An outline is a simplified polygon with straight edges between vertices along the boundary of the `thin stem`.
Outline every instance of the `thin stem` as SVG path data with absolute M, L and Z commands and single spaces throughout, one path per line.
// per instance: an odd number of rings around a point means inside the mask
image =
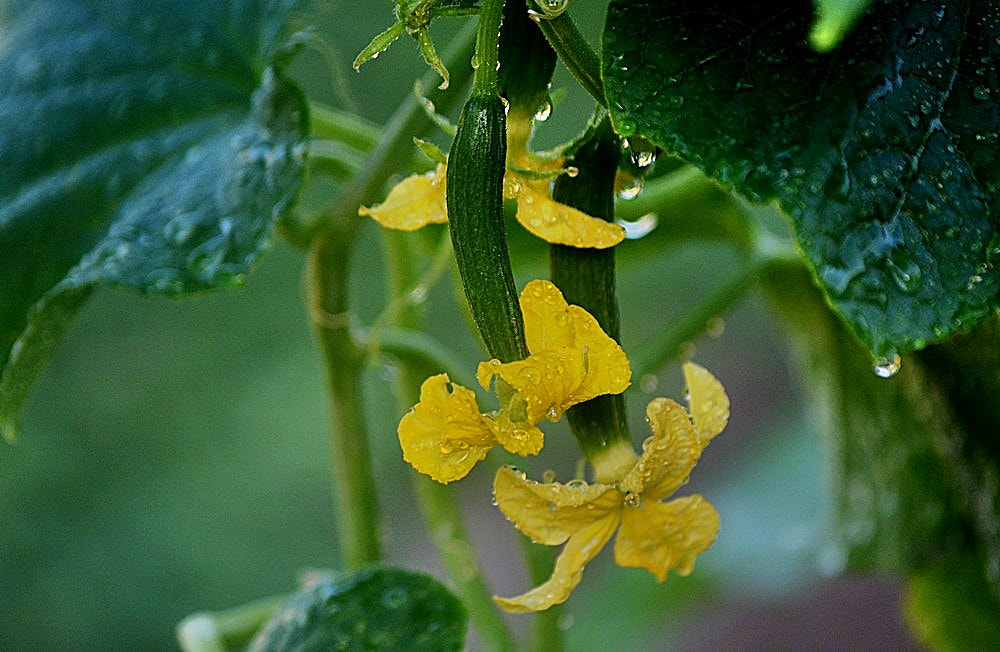
M 499 36 L 504 0 L 484 0 L 481 8 L 476 39 L 476 62 L 473 86 L 473 94 L 496 95 L 499 89 L 497 73 L 499 62 L 499 52 L 498 48 Z
M 383 137 L 372 150 L 365 164 L 347 185 L 323 226 L 312 238 L 306 277 L 308 303 L 326 369 L 331 418 L 330 445 L 332 482 L 345 568 L 355 568 L 380 559 L 379 534 L 381 526 L 365 423 L 360 382 L 364 359 L 362 350 L 349 329 L 348 279 L 351 257 L 362 221 L 357 216 L 358 206 L 377 200 L 385 182 L 398 166 L 399 151 L 408 151 L 412 137 L 431 125 L 418 102 L 412 95 L 407 95 L 386 126 Z M 449 61 L 467 59 L 471 50 L 473 30 L 467 28 L 456 37 L 445 56 Z M 458 66 L 462 79 L 456 79 L 460 84 L 468 77 L 464 67 Z M 425 74 L 426 85 L 432 81 L 434 73 Z
M 443 486 L 419 474 L 413 474 L 413 486 L 430 536 L 448 575 L 467 608 L 471 618 L 487 649 L 499 652 L 515 649 L 514 641 L 493 600 L 479 569 L 479 564 L 465 529 L 455 489 Z M 413 238 L 411 234 L 382 230 L 382 241 L 388 269 L 388 295 L 395 297 L 408 296 L 414 286 L 419 287 L 425 281 L 418 279 L 417 256 L 413 250 Z M 428 374 L 441 372 L 440 359 L 430 360 L 421 355 L 407 355 L 403 348 L 394 351 L 403 364 L 398 390 L 402 409 L 409 409 L 419 397 L 420 384 Z M 393 325 L 411 332 L 419 332 L 423 321 L 419 305 L 402 302 L 391 318 Z M 389 341 L 388 330 L 381 335 L 383 344 Z
M 548 609 L 534 614 L 533 629 L 532 634 L 534 645 L 532 649 L 542 652 L 558 652 L 564 648 L 564 635 L 559 623 L 564 611 L 564 605 L 554 605 Z M 538 545 L 525 536 L 520 536 L 522 551 L 531 586 L 538 586 L 549 580 L 554 567 L 557 550 L 551 547 Z
M 290 597 L 286 595 L 277 595 L 264 598 L 226 610 L 214 612 L 199 612 L 186 617 L 176 626 L 176 637 L 183 652 L 222 652 L 228 649 L 245 644 Z
M 574 21 L 565 13 L 550 18 L 533 12 L 532 14 L 549 43 L 560 59 L 585 90 L 602 106 L 606 105 L 600 73 L 600 59 L 577 27 Z
M 373 476 L 359 380 L 363 370 L 363 354 L 349 329 L 349 306 L 347 292 L 350 256 L 353 240 L 324 237 L 317 237 L 310 248 L 307 275 L 309 281 L 308 298 L 314 326 L 323 354 L 329 391 L 328 404 L 331 417 L 330 444 L 330 463 L 333 485 L 333 493 L 344 567 L 348 569 L 357 569 L 379 560 L 381 556 L 379 536 L 381 528 L 375 481 Z
M 314 101 L 310 101 L 309 108 L 311 126 L 316 137 L 330 140 L 341 143 L 362 151 L 368 151 L 374 148 L 382 138 L 383 130 L 377 126 L 351 113 Z
M 693 340 L 707 329 L 707 325 L 712 319 L 724 314 L 738 301 L 745 296 L 746 290 L 757 280 L 761 267 L 757 265 L 750 265 L 708 297 L 683 314 L 630 356 L 633 370 L 633 377 L 641 379 L 644 375 L 657 373 L 664 365 L 681 356 L 680 349 L 683 344 Z

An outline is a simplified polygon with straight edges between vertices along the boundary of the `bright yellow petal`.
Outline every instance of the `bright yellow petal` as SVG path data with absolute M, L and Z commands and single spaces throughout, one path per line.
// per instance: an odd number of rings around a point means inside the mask
M 531 354 L 526 360 L 505 364 L 492 361 L 479 365 L 479 379 L 485 388 L 493 376 L 498 375 L 523 395 L 530 423 L 536 423 L 543 418 L 557 420 L 568 407 L 603 394 L 622 393 L 630 384 L 631 374 L 627 358 L 617 343 L 602 331 L 596 319 L 580 307 L 568 305 L 558 288 L 549 281 L 534 280 L 526 285 L 519 299 L 525 322 L 526 343 Z
M 556 562 L 552 575 L 545 583 L 520 596 L 509 598 L 493 597 L 497 604 L 504 610 L 514 613 L 521 613 L 545 610 L 554 605 L 565 602 L 571 592 L 581 581 L 585 565 L 597 555 L 611 537 L 619 523 L 619 511 L 615 510 L 601 518 L 585 525 L 572 534 Z
M 622 491 L 631 493 L 645 502 L 654 502 L 668 496 L 684 483 L 700 456 L 703 446 L 692 425 L 687 411 L 675 402 L 665 398 L 657 398 L 648 404 L 646 413 L 653 435 L 643 443 L 643 451 L 638 462 L 625 477 L 621 484 Z
M 519 298 L 519 303 L 524 316 L 526 344 L 530 353 L 535 353 L 546 349 L 560 346 L 574 348 L 576 340 L 576 329 L 569 306 L 559 289 L 549 281 L 536 279 L 527 283 Z
M 730 413 L 730 401 L 722 385 L 709 371 L 698 365 L 689 362 L 684 364 L 683 370 L 688 390 L 690 411 L 695 428 L 703 443 L 706 444 L 726 427 Z
M 359 215 L 371 217 L 384 227 L 399 230 L 410 231 L 418 229 L 428 224 L 447 222 L 446 191 L 446 167 L 440 163 L 433 173 L 411 176 L 401 181 L 392 189 L 384 202 L 372 207 L 360 207 Z
M 452 392 L 448 391 L 449 378 L 445 373 L 429 377 L 422 385 L 420 400 L 408 414 L 404 415 L 398 427 L 398 434 L 405 460 L 417 470 L 444 484 L 464 477 L 477 464 L 497 442 L 479 410 L 473 392 L 459 385 L 452 385 Z
M 512 421 L 507 414 L 501 412 L 483 415 L 484 421 L 489 429 L 494 440 L 510 452 L 520 456 L 535 455 L 540 452 L 544 444 L 544 433 L 533 424 L 522 421 Z
M 620 492 L 610 485 L 596 484 L 592 485 L 579 481 L 566 484 L 554 483 L 539 483 L 526 479 L 524 473 L 511 467 L 503 467 L 497 473 L 494 483 L 494 496 L 498 507 L 515 526 L 535 542 L 547 545 L 558 545 L 564 543 L 572 534 L 588 524 L 622 508 L 622 497 Z
M 579 210 L 553 200 L 545 193 L 537 191 L 530 184 L 522 183 L 517 198 L 518 208 L 515 216 L 519 223 L 532 234 L 550 243 L 582 248 L 591 248 L 602 249 L 614 246 L 624 239 L 625 232 L 622 227 L 614 223 L 590 216 Z
M 635 507 L 627 507 L 623 513 L 621 528 L 614 546 L 615 560 L 618 565 L 625 567 L 637 567 L 647 569 L 662 582 L 671 569 L 681 575 L 688 575 L 693 569 L 696 557 L 711 546 L 719 530 L 719 516 L 713 506 L 699 494 L 676 499 L 667 503 L 643 502 Z

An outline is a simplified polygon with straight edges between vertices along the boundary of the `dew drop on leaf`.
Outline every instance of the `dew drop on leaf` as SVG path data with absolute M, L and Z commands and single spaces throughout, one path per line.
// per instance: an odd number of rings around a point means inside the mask
M 877 359 L 873 367 L 874 373 L 881 378 L 890 378 L 896 375 L 900 369 L 901 365 L 901 358 L 897 353 L 893 353 L 886 357 Z

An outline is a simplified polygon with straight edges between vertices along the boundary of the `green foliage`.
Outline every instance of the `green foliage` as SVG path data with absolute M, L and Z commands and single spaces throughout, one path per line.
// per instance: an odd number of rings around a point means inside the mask
M 754 201 L 776 200 L 794 220 L 798 241 L 832 303 L 875 356 L 891 356 L 894 351 L 918 348 L 973 324 L 996 307 L 1000 276 L 994 270 L 1000 244 L 997 236 L 1000 120 L 1000 86 L 993 62 L 1000 58 L 1000 8 L 994 3 L 968 2 L 918 3 L 885 0 L 875 5 L 833 53 L 819 54 L 806 45 L 813 14 L 808 3 L 765 2 L 740 4 L 695 1 L 672 3 L 668 12 L 657 0 L 611 2 L 603 43 L 605 92 L 617 130 L 626 135 L 639 134 L 698 165 L 709 174 Z
M 873 2 L 873 0 L 814 0 L 817 15 L 809 36 L 810 42 L 817 51 L 827 51 L 837 46 L 855 22 Z
M 209 3 L 58 1 L 6 3 L 3 7 L 4 47 L 0 56 L 0 137 L 6 164 L 0 183 L 0 247 L 5 253 L 0 278 L 0 431 L 13 437 L 18 410 L 70 320 L 95 285 L 113 285 L 152 294 L 178 295 L 239 284 L 266 244 L 274 222 L 289 208 L 301 180 L 307 117 L 303 95 L 281 75 L 280 66 L 290 52 L 284 36 L 295 2 Z
M 912 628 L 925 645 L 939 652 L 956 652 L 1000 649 L 1000 602 L 989 590 L 980 571 L 981 562 L 973 556 L 946 559 L 940 567 L 915 574 L 909 581 L 905 613 Z
M 441 584 L 429 576 L 390 568 L 371 568 L 335 581 L 323 582 L 298 594 L 276 613 L 248 647 L 253 652 L 272 650 L 316 651 L 327 650 L 461 650 L 464 644 L 467 616 L 462 604 Z

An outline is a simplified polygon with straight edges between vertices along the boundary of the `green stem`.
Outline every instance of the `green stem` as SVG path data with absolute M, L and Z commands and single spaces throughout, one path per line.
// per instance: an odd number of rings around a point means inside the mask
M 484 0 L 482 5 L 477 29 L 475 59 L 476 63 L 473 84 L 473 94 L 484 95 L 497 95 L 499 88 L 497 73 L 499 58 L 498 43 L 504 0 Z
M 247 604 L 217 612 L 199 612 L 186 617 L 176 626 L 176 637 L 183 652 L 223 652 L 228 649 L 242 645 L 249 641 L 264 624 L 288 599 L 289 595 L 278 595 L 259 599 Z
M 326 369 L 331 417 L 330 444 L 332 482 L 345 568 L 356 568 L 378 560 L 381 554 L 378 537 L 381 526 L 362 404 L 360 383 L 364 359 L 363 353 L 349 328 L 349 305 L 347 291 L 351 257 L 362 221 L 357 216 L 358 206 L 377 200 L 386 181 L 398 166 L 399 152 L 409 150 L 412 137 L 431 125 L 417 99 L 408 93 L 389 121 L 382 137 L 369 155 L 366 163 L 346 186 L 321 230 L 314 235 L 310 248 L 307 282 L 308 301 Z M 472 43 L 472 29 L 467 29 L 459 33 L 446 54 L 448 61 L 468 59 Z M 434 72 L 424 76 L 426 85 L 432 83 Z
M 381 556 L 379 537 L 381 528 L 375 481 L 373 477 L 367 430 L 362 409 L 360 379 L 363 369 L 363 354 L 349 329 L 349 305 L 347 293 L 350 255 L 354 239 L 321 236 L 315 239 L 310 249 L 307 276 L 309 280 L 308 299 L 315 329 L 323 354 L 329 391 L 328 401 L 331 418 L 330 445 L 330 464 L 333 483 L 333 493 L 344 567 L 353 570 L 378 561 Z
M 556 17 L 537 16 L 536 21 L 548 41 L 566 67 L 588 93 L 602 106 L 606 106 L 600 74 L 600 59 L 568 14 L 564 13 Z
M 494 602 L 479 569 L 478 562 L 464 526 L 456 491 L 418 474 L 413 474 L 414 490 L 430 536 L 448 575 L 453 583 L 486 647 L 497 652 L 514 649 L 514 641 Z M 419 279 L 412 235 L 383 229 L 382 240 L 388 272 L 388 293 L 390 297 L 407 296 L 414 286 L 419 286 L 423 281 Z M 441 359 L 429 359 L 424 355 L 405 355 L 405 349 L 398 348 L 394 351 L 403 364 L 399 387 L 401 409 L 406 410 L 418 400 L 421 383 L 428 375 L 442 371 Z M 395 311 L 392 321 L 398 332 L 418 333 L 423 321 L 419 306 L 407 302 L 402 309 Z M 389 342 L 391 330 L 385 330 L 380 338 L 383 345 Z
M 309 103 L 310 122 L 314 135 L 319 138 L 327 139 L 347 145 L 361 151 L 368 151 L 374 148 L 382 138 L 383 130 L 377 126 L 351 113 L 314 101 Z
M 564 604 L 555 605 L 544 611 L 535 613 L 532 634 L 534 645 L 532 649 L 542 652 L 558 652 L 564 649 L 564 639 L 563 630 L 558 626 L 564 612 Z M 558 552 L 556 548 L 539 545 L 533 542 L 527 536 L 519 536 L 522 546 L 522 553 L 531 586 L 539 586 L 550 579 Z

